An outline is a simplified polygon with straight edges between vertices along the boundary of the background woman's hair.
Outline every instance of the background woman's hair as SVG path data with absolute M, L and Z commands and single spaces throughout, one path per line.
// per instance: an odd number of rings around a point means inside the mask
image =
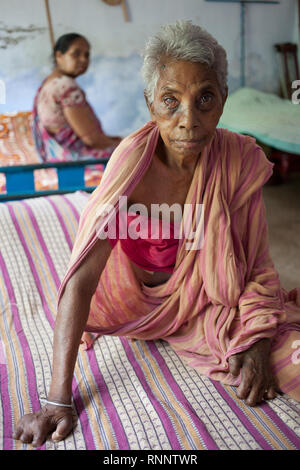
M 77 39 L 82 38 L 86 40 L 87 39 L 83 36 L 77 33 L 68 33 L 63 35 L 58 38 L 53 49 L 53 58 L 55 65 L 56 63 L 56 52 L 60 51 L 63 54 L 67 52 L 73 42 Z
M 148 40 L 142 53 L 144 60 L 142 69 L 142 73 L 146 86 L 145 93 L 150 103 L 153 102 L 155 89 L 160 73 L 159 67 L 162 56 L 172 57 L 176 60 L 184 60 L 192 62 L 197 62 L 208 65 L 211 69 L 215 71 L 222 95 L 226 95 L 227 91 L 227 59 L 225 50 L 208 32 L 199 26 L 194 24 L 190 21 L 177 21 L 176 23 L 162 26 L 160 31 Z

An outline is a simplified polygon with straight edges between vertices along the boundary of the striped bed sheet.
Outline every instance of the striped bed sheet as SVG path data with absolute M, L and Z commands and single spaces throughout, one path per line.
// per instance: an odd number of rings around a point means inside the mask
M 65 441 L 55 444 L 49 440 L 42 446 L 41 450 L 211 450 L 300 449 L 300 404 L 285 395 L 252 409 L 236 398 L 235 389 L 210 380 L 184 364 L 166 342 L 130 340 L 123 338 L 104 336 L 96 341 L 94 347 L 87 351 L 80 350 L 73 380 L 74 414 L 77 423 L 73 432 Z M 15 424 L 22 415 L 40 409 L 39 397 L 47 394 L 51 378 L 52 343 L 57 291 L 66 270 L 80 215 L 88 196 L 85 192 L 52 196 L 0 204 L 0 264 L 1 268 L 0 289 L 0 448 L 4 450 L 29 450 L 33 447 L 13 440 L 11 436 Z

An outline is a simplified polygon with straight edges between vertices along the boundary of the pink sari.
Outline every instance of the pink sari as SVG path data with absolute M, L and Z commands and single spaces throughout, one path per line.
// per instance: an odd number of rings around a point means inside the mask
M 194 243 L 198 241 L 204 229 L 204 243 L 201 249 L 186 249 L 186 238 L 180 238 L 174 270 L 169 280 L 163 284 L 155 287 L 147 287 L 136 278 L 128 258 L 117 242 L 112 251 L 91 302 L 86 331 L 100 335 L 115 335 L 148 340 L 165 339 L 185 361 L 201 373 L 227 384 L 238 385 L 240 380 L 229 373 L 228 359 L 231 355 L 244 351 L 261 338 L 272 338 L 272 366 L 282 390 L 300 401 L 300 375 L 294 347 L 300 339 L 300 289 L 295 289 L 289 293 L 281 288 L 278 275 L 269 254 L 267 227 L 262 192 L 262 187 L 272 173 L 272 165 L 253 139 L 221 129 L 217 129 L 210 143 L 204 150 L 197 164 L 185 204 L 203 203 L 205 218 L 197 225 L 193 214 Z M 104 230 L 112 215 L 105 212 L 104 205 L 108 203 L 115 207 L 121 195 L 129 195 L 148 168 L 156 148 L 159 132 L 154 123 L 150 122 L 122 142 L 112 155 L 101 183 L 92 195 L 82 215 L 69 267 L 59 292 L 60 301 L 65 285 L 97 240 L 97 234 Z M 90 347 L 93 338 L 86 333 L 83 339 Z

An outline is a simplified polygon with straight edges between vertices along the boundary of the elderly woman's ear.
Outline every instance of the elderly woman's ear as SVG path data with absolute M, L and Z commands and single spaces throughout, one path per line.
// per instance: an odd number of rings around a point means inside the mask
M 225 104 L 228 96 L 228 87 L 226 86 L 225 90 L 225 94 L 223 96 L 223 108 Z
M 147 106 L 152 120 L 155 120 L 153 119 L 154 117 L 154 113 L 152 103 L 150 103 L 149 98 L 148 98 L 146 90 L 144 90 L 144 95 Z

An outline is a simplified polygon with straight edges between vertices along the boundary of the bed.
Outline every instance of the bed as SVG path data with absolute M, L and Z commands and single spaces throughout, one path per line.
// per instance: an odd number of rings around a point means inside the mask
M 271 161 L 275 163 L 274 172 L 273 183 L 284 182 L 288 180 L 289 173 L 293 171 L 300 172 L 300 135 L 299 131 L 300 123 L 300 105 L 287 99 L 283 99 L 276 95 L 251 88 L 243 87 L 230 94 L 228 97 L 218 126 L 228 129 L 228 130 L 255 137 L 259 143 L 264 149 Z
M 106 160 L 93 158 L 71 162 L 43 162 L 35 148 L 32 130 L 32 113 L 30 111 L 0 114 L 0 202 L 6 200 L 19 199 L 30 196 L 38 196 L 50 194 L 68 192 L 81 189 L 92 191 L 99 183 L 105 167 Z
M 232 131 L 253 136 L 262 143 L 275 149 L 293 154 L 300 155 L 300 136 L 299 132 L 300 122 L 300 107 L 289 100 L 281 98 L 273 94 L 260 91 L 252 88 L 245 87 L 239 89 L 228 96 L 223 113 L 220 119 L 219 127 L 224 127 Z
M 96 340 L 94 347 L 88 351 L 80 350 L 73 380 L 74 417 L 77 421 L 74 431 L 65 441 L 55 444 L 49 440 L 42 446 L 41 450 L 203 450 L 238 450 L 271 449 L 290 450 L 300 449 L 300 404 L 285 395 L 251 409 L 235 397 L 235 389 L 210 380 L 185 365 L 165 341 L 144 341 L 105 336 Z M 4 450 L 29 450 L 33 448 L 11 438 L 13 428 L 20 416 L 40 408 L 39 397 L 47 394 L 51 377 L 52 343 L 57 291 L 66 270 L 75 236 L 80 214 L 89 196 L 85 191 L 69 193 L 0 203 L 0 263 L 1 267 L 0 288 L 0 448 Z

